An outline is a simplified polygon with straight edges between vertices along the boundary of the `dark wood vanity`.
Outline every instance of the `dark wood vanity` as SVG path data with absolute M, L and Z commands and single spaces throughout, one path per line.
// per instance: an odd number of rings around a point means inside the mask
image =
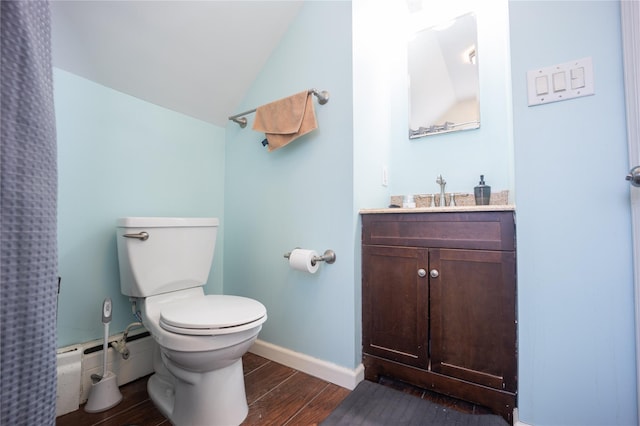
M 516 318 L 516 263 L 514 210 L 457 211 L 362 213 L 362 272 L 363 360 L 366 380 L 377 381 L 383 375 L 443 394 L 487 407 L 511 422 L 516 400 L 517 385 Z

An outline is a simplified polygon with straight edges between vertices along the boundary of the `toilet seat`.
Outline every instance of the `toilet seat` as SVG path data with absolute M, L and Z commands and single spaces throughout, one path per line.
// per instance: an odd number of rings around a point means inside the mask
M 266 318 L 266 308 L 258 301 L 240 296 L 220 295 L 208 295 L 199 297 L 180 299 L 166 304 L 162 307 L 160 317 L 160 326 L 164 329 L 174 333 L 190 335 L 216 335 L 240 332 L 257 326 L 263 323 Z

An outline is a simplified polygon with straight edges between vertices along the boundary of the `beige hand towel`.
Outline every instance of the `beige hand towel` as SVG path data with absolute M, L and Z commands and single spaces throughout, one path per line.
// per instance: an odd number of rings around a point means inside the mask
M 273 151 L 285 145 L 303 135 L 310 132 L 318 127 L 315 115 L 312 94 L 306 91 L 270 103 L 257 108 L 252 130 L 260 131 L 265 133 L 268 141 L 268 150 Z

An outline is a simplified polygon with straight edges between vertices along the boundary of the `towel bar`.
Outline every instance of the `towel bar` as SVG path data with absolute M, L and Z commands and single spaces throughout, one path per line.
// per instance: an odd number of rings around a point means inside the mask
M 256 112 L 257 108 L 255 108 L 238 114 L 236 114 L 228 117 L 228 119 L 235 122 L 240 125 L 241 128 L 245 128 L 247 124 L 247 120 L 244 116 Z M 318 104 L 323 105 L 327 103 L 329 99 L 329 91 L 319 91 L 313 88 L 307 91 L 312 94 L 318 98 Z

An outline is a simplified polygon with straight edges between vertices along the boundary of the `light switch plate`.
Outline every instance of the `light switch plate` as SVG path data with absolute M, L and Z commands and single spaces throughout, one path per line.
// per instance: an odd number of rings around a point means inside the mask
M 528 105 L 532 106 L 571 99 L 579 97 L 594 95 L 594 81 L 592 61 L 592 57 L 588 57 L 572 61 L 543 68 L 527 71 L 528 100 Z M 547 86 L 540 82 L 547 82 L 552 83 Z

